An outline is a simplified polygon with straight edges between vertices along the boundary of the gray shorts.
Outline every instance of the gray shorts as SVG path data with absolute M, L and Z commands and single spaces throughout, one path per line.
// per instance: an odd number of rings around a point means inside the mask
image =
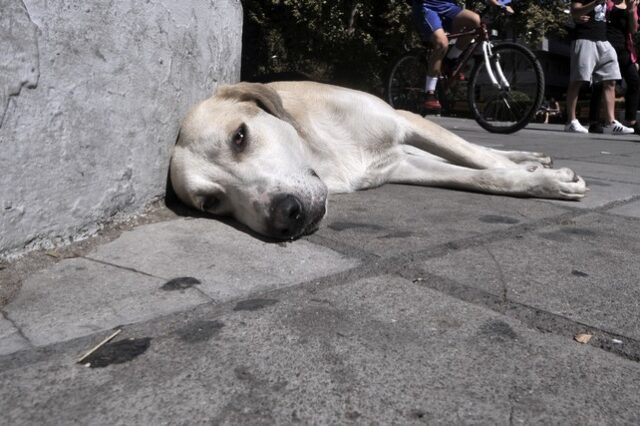
M 621 80 L 616 51 L 608 41 L 594 41 L 582 39 L 572 41 L 570 50 L 571 68 L 570 81 L 585 81 L 595 83 L 611 80 Z

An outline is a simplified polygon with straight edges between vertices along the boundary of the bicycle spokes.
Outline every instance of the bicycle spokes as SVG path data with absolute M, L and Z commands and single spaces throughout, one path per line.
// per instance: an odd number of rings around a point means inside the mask
M 504 133 L 515 131 L 527 124 L 538 108 L 541 100 L 544 88 L 544 79 L 540 65 L 534 55 L 529 50 L 522 46 L 514 43 L 506 43 L 492 47 L 488 42 L 483 47 L 483 60 L 474 69 L 470 84 L 468 96 L 472 111 L 480 125 L 490 131 Z
M 394 108 L 407 110 L 415 112 L 420 112 L 424 93 L 424 87 L 426 72 L 426 63 L 420 53 L 410 52 L 398 60 L 391 72 L 387 87 L 387 100 Z

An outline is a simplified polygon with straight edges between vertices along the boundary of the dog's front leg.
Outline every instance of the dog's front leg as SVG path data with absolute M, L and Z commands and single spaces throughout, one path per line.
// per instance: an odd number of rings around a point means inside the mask
M 526 167 L 516 166 L 507 168 L 487 169 L 476 169 L 450 164 L 424 156 L 410 155 L 405 154 L 390 176 L 390 182 L 459 189 L 496 194 L 572 200 L 577 200 L 584 197 L 587 188 L 584 180 L 568 168 L 554 169 L 545 168 L 540 165 L 534 165 Z
M 479 169 L 514 167 L 517 163 L 501 152 L 483 147 L 469 142 L 442 127 L 411 112 L 398 110 L 404 125 L 405 135 L 403 143 L 411 145 L 443 158 L 452 163 L 457 165 Z

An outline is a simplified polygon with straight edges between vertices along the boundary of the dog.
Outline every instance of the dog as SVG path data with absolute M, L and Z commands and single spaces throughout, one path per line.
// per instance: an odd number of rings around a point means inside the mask
M 424 185 L 504 195 L 573 200 L 581 200 L 587 190 L 585 181 L 569 168 L 553 169 L 551 158 L 544 154 L 524 151 L 502 151 L 473 144 L 417 114 L 393 108 L 377 97 L 366 93 L 336 86 L 300 81 L 301 82 L 242 83 L 220 87 L 215 95 L 193 107 L 183 121 L 170 163 L 170 180 L 180 201 L 196 209 L 216 215 L 230 216 L 265 237 L 289 241 L 316 231 L 326 212 L 328 194 L 352 192 L 391 183 Z

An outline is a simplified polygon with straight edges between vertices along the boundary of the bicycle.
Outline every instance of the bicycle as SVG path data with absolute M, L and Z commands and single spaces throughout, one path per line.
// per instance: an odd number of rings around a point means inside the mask
M 467 102 L 471 112 L 478 124 L 489 132 L 507 134 L 515 132 L 525 127 L 535 116 L 543 100 L 545 84 L 543 70 L 534 53 L 525 46 L 515 42 L 492 42 L 487 24 L 483 20 L 479 28 L 447 35 L 450 42 L 464 36 L 473 36 L 473 40 L 463 52 L 455 68 L 449 76 L 443 74 L 438 83 L 438 95 L 444 111 L 450 108 L 447 95 L 455 84 L 462 79 L 462 70 L 467 67 L 467 62 L 473 57 L 477 58 L 470 74 L 467 90 Z M 395 61 L 385 85 L 386 101 L 396 109 L 404 109 L 418 113 L 422 112 L 422 103 L 424 95 L 424 83 L 427 72 L 427 62 L 431 48 L 425 45 L 408 51 Z

